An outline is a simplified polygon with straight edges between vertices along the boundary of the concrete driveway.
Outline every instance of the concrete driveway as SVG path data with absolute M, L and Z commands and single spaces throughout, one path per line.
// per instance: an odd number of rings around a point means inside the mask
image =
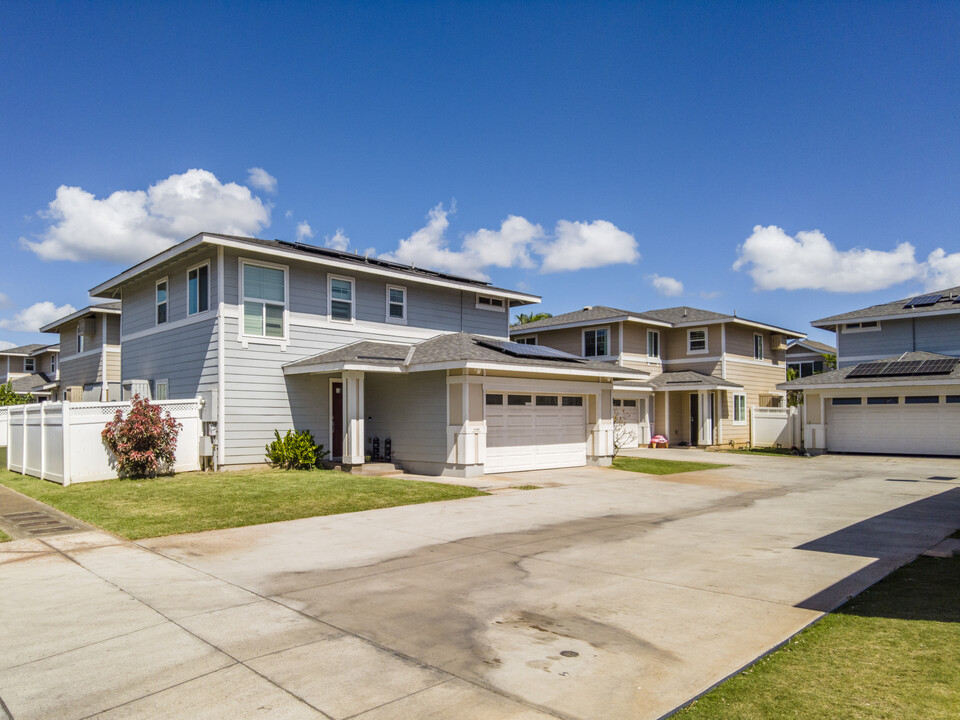
M 0 544 L 0 712 L 16 718 L 359 718 L 366 720 L 425 718 L 659 718 L 747 664 L 843 601 L 960 527 L 960 461 L 828 456 L 812 459 L 706 455 L 678 449 L 676 457 L 735 463 L 723 469 L 659 477 L 594 468 L 530 473 L 486 479 L 494 488 L 523 483 L 552 485 L 532 491 L 499 491 L 492 496 L 127 543 L 97 532 Z

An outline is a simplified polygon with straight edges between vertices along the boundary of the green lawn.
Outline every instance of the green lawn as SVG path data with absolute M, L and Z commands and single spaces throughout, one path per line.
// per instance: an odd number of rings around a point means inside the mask
M 772 455 L 780 457 L 805 457 L 794 453 L 790 448 L 759 447 L 757 448 L 748 448 L 726 449 L 719 450 L 718 452 L 751 455 Z
M 12 540 L 12 538 L 0 529 L 0 542 L 6 542 Z
M 958 599 L 960 558 L 944 559 L 920 557 L 851 601 L 739 675 L 735 676 L 674 716 L 680 720 L 860 719 L 914 719 L 934 720 L 960 717 L 960 603 Z
M 616 457 L 613 461 L 613 467 L 617 469 L 656 475 L 662 475 L 726 467 L 729 465 L 698 462 L 666 460 L 654 458 Z
M 0 483 L 55 507 L 73 516 L 124 537 L 132 539 L 239 526 L 468 497 L 486 494 L 469 487 L 391 478 L 367 477 L 326 470 L 299 471 L 259 470 L 218 473 L 190 473 L 145 480 L 112 480 L 63 486 L 1 469 Z

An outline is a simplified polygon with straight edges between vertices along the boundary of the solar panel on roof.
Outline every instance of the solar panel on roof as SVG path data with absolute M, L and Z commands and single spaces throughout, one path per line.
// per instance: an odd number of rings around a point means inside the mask
M 851 372 L 847 374 L 846 378 L 867 377 L 875 377 L 880 375 L 890 363 L 884 362 L 870 362 L 858 364 Z
M 544 346 L 523 344 L 510 341 L 488 339 L 476 340 L 479 345 L 500 351 L 518 357 L 579 362 L 583 359 L 574 355 L 552 348 Z
M 903 307 L 905 308 L 922 307 L 934 305 L 943 297 L 943 293 L 934 293 L 913 297 Z
M 880 374 L 884 376 L 901 375 L 913 375 L 921 365 L 923 361 L 896 361 L 890 363 L 887 367 L 882 370 Z
M 960 362 L 957 358 L 943 358 L 923 361 L 920 367 L 913 373 L 918 375 L 939 374 L 947 374 L 953 371 L 958 362 Z

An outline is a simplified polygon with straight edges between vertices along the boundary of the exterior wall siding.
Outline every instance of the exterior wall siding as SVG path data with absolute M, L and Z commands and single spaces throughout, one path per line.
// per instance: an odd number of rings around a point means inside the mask
M 579 356 L 583 356 L 583 333 L 588 330 L 607 328 L 609 345 L 607 356 L 615 358 L 620 353 L 619 340 L 619 323 L 599 323 L 601 324 L 572 328 L 564 328 L 553 330 L 547 329 L 539 331 L 531 331 L 530 335 L 536 335 L 538 344 Z M 513 339 L 517 340 L 525 335 L 515 335 Z
M 169 399 L 184 399 L 195 398 L 199 392 L 216 389 L 217 382 L 216 317 L 204 321 L 173 328 L 143 337 L 124 341 L 120 361 L 120 380 L 147 380 L 153 382 L 159 379 L 167 379 Z
M 62 390 L 72 386 L 80 386 L 100 382 L 102 378 L 101 371 L 101 353 L 97 351 L 88 355 L 72 356 L 60 364 L 60 386 Z
M 446 374 L 438 371 L 399 376 L 367 374 L 365 378 L 365 410 L 368 417 L 365 432 L 368 438 L 379 437 L 381 452 L 385 438 L 390 437 L 394 460 L 403 467 L 405 462 L 413 467 L 421 467 L 425 464 L 435 464 L 438 472 L 446 461 L 447 447 Z

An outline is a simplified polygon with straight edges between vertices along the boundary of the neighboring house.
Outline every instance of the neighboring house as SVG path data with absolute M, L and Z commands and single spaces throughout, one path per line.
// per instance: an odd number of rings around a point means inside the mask
M 347 465 L 361 465 L 377 440 L 382 454 L 389 438 L 393 459 L 408 471 L 476 476 L 485 472 L 609 463 L 613 452 L 612 381 L 645 378 L 644 372 L 514 345 L 507 340 L 510 309 L 539 302 L 539 297 L 464 278 L 304 244 L 204 233 L 189 239 L 93 288 L 91 296 L 122 300 L 122 377 L 125 387 L 172 399 L 201 396 L 205 400 L 204 419 L 219 465 L 236 466 L 264 463 L 264 445 L 273 439 L 274 430 L 304 429 Z
M 684 306 L 638 313 L 598 305 L 534 322 L 512 326 L 511 337 L 517 342 L 547 346 L 592 359 L 644 371 L 651 375 L 647 390 L 630 381 L 615 384 L 614 403 L 620 415 L 642 445 L 653 435 L 664 434 L 672 444 L 713 445 L 750 442 L 748 409 L 753 406 L 774 407 L 784 404 L 783 393 L 776 388 L 786 378 L 786 339 L 805 337 L 801 333 L 729 315 Z
M 60 338 L 60 373 L 56 399 L 75 401 L 112 401 L 121 400 L 121 363 L 120 330 L 121 313 L 119 301 L 86 307 L 40 328 L 42 332 L 58 333 Z
M 850 452 L 960 455 L 960 296 L 960 286 L 954 288 L 874 306 L 814 321 L 811 325 L 836 332 L 838 369 L 781 384 L 782 390 L 803 390 L 804 436 L 807 449 Z
M 808 339 L 798 339 L 788 343 L 786 353 L 787 371 L 793 370 L 798 378 L 807 377 L 833 368 L 826 361 L 825 355 L 836 355 L 836 348 L 829 345 Z
M 59 349 L 57 345 L 31 344 L 0 351 L 0 385 L 10 382 L 13 392 L 19 395 L 31 394 L 39 401 L 55 399 L 55 390 L 59 371 L 58 362 Z

